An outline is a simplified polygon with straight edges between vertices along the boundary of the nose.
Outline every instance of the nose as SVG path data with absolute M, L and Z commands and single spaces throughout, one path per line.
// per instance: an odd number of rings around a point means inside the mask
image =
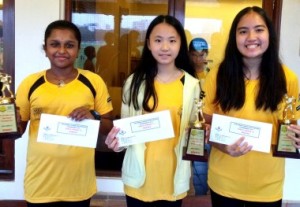
M 169 48 L 169 43 L 166 41 L 165 40 L 162 44 L 162 45 L 161 49 L 164 50 L 168 50 Z
M 58 52 L 61 53 L 65 53 L 66 51 L 66 47 L 65 46 L 61 46 L 58 48 Z
M 256 38 L 256 34 L 255 31 L 249 31 L 248 35 L 248 39 L 250 39 L 251 40 Z

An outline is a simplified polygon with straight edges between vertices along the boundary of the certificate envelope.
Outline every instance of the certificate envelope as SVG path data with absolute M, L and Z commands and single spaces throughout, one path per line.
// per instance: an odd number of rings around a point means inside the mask
M 270 152 L 271 145 L 272 131 L 272 124 L 263 122 L 253 121 L 237 118 L 215 114 L 213 114 L 212 121 L 210 136 L 210 141 L 228 145 L 232 144 L 241 137 L 245 137 L 244 141 L 253 146 L 252 149 L 253 150 L 267 153 Z
M 121 129 L 117 135 L 118 142 L 120 147 L 131 145 L 139 143 L 143 143 L 151 141 L 166 139 L 174 137 L 174 132 L 171 117 L 169 110 L 164 111 L 151 113 L 137 116 L 119 119 L 114 121 L 114 126 L 115 126 Z
M 39 124 L 38 136 L 37 141 L 47 143 L 54 144 L 58 144 L 83 147 L 94 148 L 96 147 L 96 145 L 99 131 L 100 121 L 87 119 L 80 121 L 75 121 L 68 117 L 64 116 L 55 115 L 47 114 L 41 114 L 40 125 Z

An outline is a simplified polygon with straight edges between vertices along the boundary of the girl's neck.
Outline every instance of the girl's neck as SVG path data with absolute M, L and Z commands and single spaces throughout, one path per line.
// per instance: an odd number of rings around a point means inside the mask
M 66 69 L 62 69 L 56 70 L 53 68 L 50 69 L 46 71 L 46 76 L 48 81 L 61 87 L 65 86 L 65 85 L 73 80 L 77 77 L 78 71 L 74 68 Z
M 158 74 L 165 75 L 166 75 L 174 73 L 174 71 L 178 70 L 178 68 L 174 65 L 158 65 Z
M 66 68 L 62 69 L 60 68 L 58 69 L 54 68 L 50 68 L 48 71 L 55 76 L 59 77 L 63 77 L 70 76 L 70 75 L 75 73 L 76 71 L 76 69 L 72 67 L 73 68 Z
M 195 71 L 198 73 L 200 73 L 204 71 L 205 67 L 206 66 L 202 67 L 198 66 L 200 67 L 195 67 Z
M 261 62 L 261 58 L 257 59 L 244 59 L 244 65 L 243 69 L 245 77 L 246 78 L 249 80 L 255 80 L 259 79 L 260 74 L 260 70 L 259 70 Z
M 156 79 L 160 82 L 164 83 L 168 83 L 173 81 L 177 79 L 182 73 L 181 70 L 180 70 L 174 66 L 175 67 L 163 67 L 165 68 L 160 67 L 158 68 L 158 72 L 156 76 Z

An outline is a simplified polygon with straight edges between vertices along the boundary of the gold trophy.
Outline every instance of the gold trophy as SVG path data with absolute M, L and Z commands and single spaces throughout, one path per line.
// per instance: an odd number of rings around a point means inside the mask
M 295 124 L 297 123 L 295 119 L 295 112 L 296 98 L 292 96 L 293 97 L 289 97 L 288 95 L 285 95 L 284 99 L 285 103 L 283 111 L 283 115 L 282 120 L 278 120 L 278 130 L 277 145 L 276 145 L 274 150 L 273 151 L 273 155 L 277 157 L 299 158 L 300 158 L 299 152 L 297 148 L 293 146 L 293 141 L 289 138 L 288 137 L 289 134 L 294 132 L 287 131 L 287 127 L 291 124 Z
M 10 86 L 11 82 L 11 76 L 5 73 L 0 72 L 1 89 L 0 104 L 0 139 L 13 139 L 21 137 L 20 130 L 19 132 L 17 121 L 17 115 L 16 110 L 15 99 L 14 95 L 11 90 Z
M 195 99 L 194 104 L 195 102 L 196 111 L 195 113 L 196 119 L 193 124 L 189 129 L 187 143 L 186 147 L 184 149 L 184 153 L 183 158 L 184 160 L 199 161 L 207 161 L 208 157 L 208 153 L 205 149 L 205 136 L 206 132 L 205 121 L 202 110 L 204 106 L 204 103 L 202 99 Z

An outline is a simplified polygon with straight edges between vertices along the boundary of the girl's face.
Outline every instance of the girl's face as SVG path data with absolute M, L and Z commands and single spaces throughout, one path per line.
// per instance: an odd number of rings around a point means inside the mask
M 157 61 L 158 65 L 168 65 L 172 64 L 175 65 L 175 60 L 179 52 L 181 44 L 181 39 L 174 27 L 166 23 L 160 23 L 154 27 L 147 42 L 148 43 L 148 47 L 156 61 Z
M 73 68 L 74 64 L 75 61 L 78 55 L 79 50 L 78 45 L 78 41 L 75 37 L 74 33 L 70 30 L 66 29 L 54 29 L 46 40 L 46 42 L 44 48 L 46 55 L 49 59 L 51 64 L 51 68 L 63 69 L 64 68 Z
M 242 17 L 240 21 L 237 26 L 236 33 L 236 41 L 237 47 L 240 52 L 244 57 L 245 58 L 261 58 L 264 52 L 268 49 L 269 43 L 269 31 L 264 21 L 261 17 L 261 16 L 254 12 L 250 12 Z

